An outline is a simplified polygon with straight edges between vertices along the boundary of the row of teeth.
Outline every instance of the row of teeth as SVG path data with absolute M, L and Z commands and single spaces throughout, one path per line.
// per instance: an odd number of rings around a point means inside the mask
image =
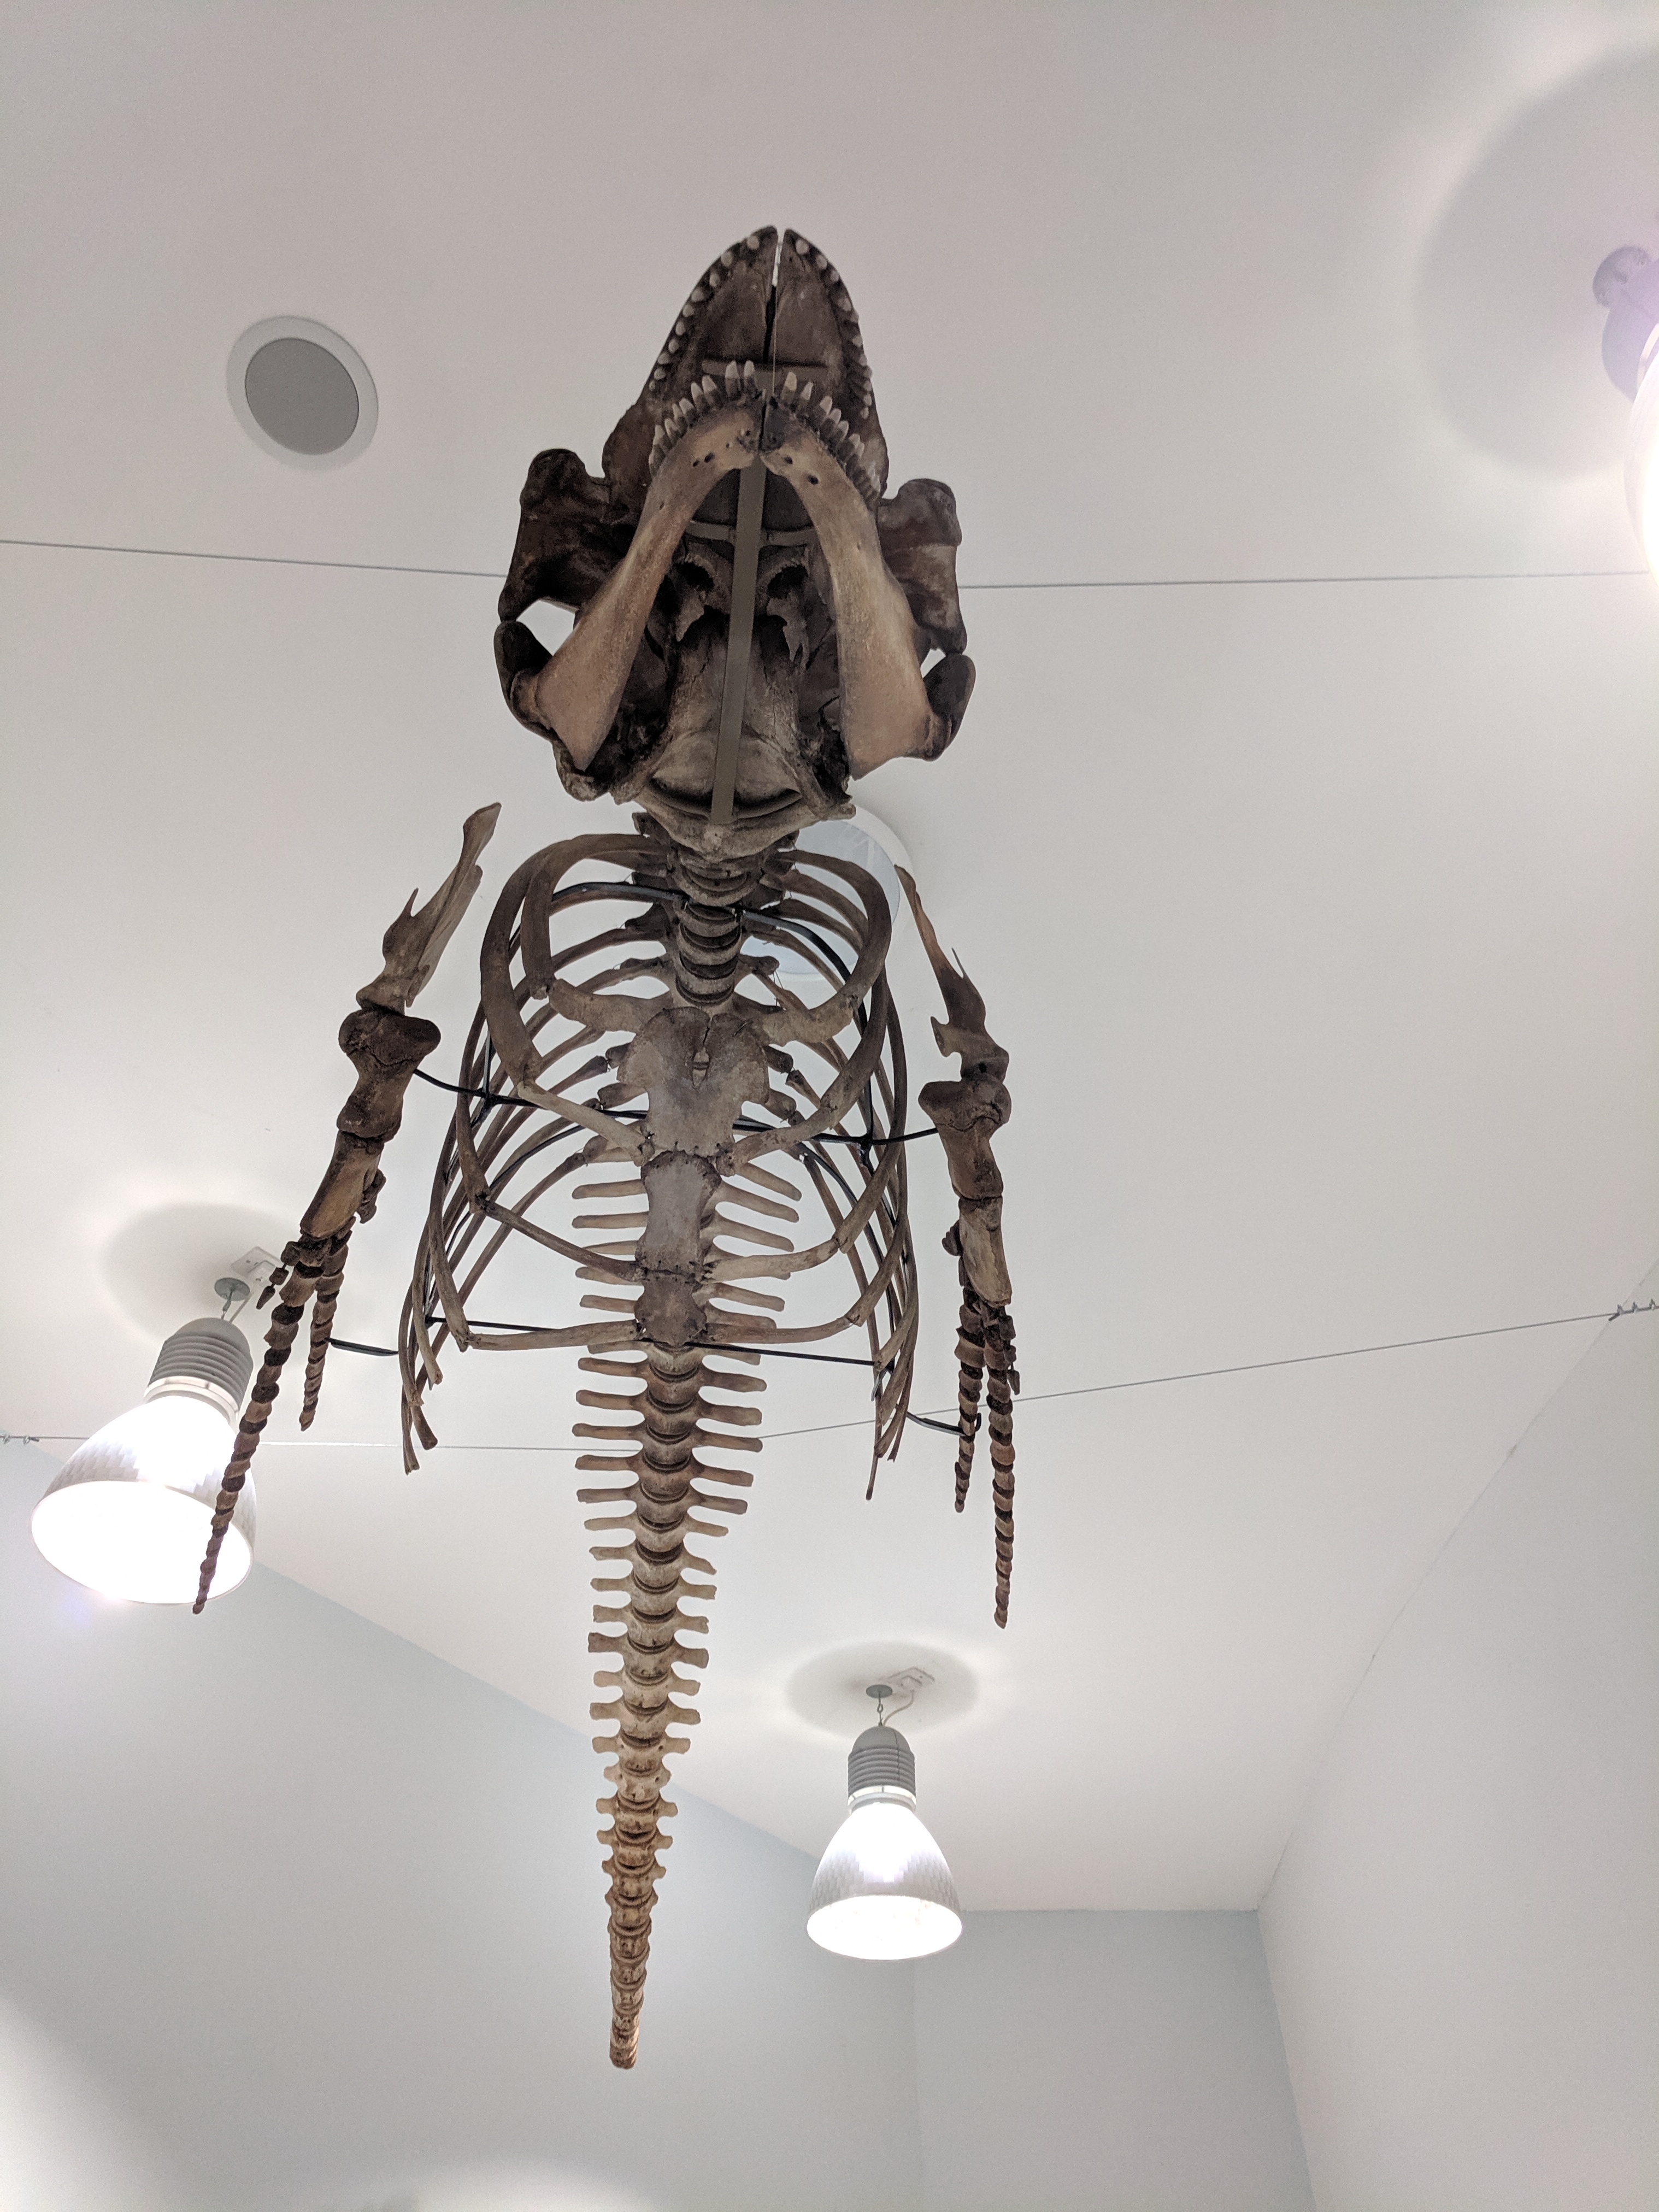
M 842 464 L 853 483 L 872 509 L 878 504 L 881 490 L 864 463 L 865 445 L 837 409 L 827 392 L 813 404 L 814 385 L 810 381 L 801 387 L 793 371 L 788 373 L 775 399 L 805 425 Z M 762 398 L 753 362 L 727 363 L 722 386 L 710 374 L 693 382 L 689 395 L 670 407 L 654 431 L 648 471 L 653 477 L 661 463 L 692 424 L 720 405 Z
M 873 389 L 857 317 L 849 295 L 838 273 L 827 258 L 799 233 L 787 236 L 786 242 L 805 264 L 819 273 L 836 315 L 845 358 L 843 378 L 854 422 L 861 422 L 867 418 L 872 406 Z
M 785 241 L 805 265 L 820 274 L 835 313 L 845 357 L 843 380 L 854 421 L 860 423 L 869 416 L 873 403 L 873 388 L 856 313 L 848 293 L 838 273 L 824 255 L 799 234 L 791 234 Z M 727 248 L 690 294 L 651 374 L 650 383 L 654 388 L 668 381 L 697 313 L 739 262 L 761 252 L 761 234 L 752 233 L 738 245 Z
M 750 234 L 740 245 L 727 248 L 706 272 L 700 284 L 690 292 L 651 374 L 650 383 L 654 387 L 668 380 L 684 340 L 698 312 L 736 266 L 741 255 L 752 256 L 759 252 L 762 241 L 759 234 Z
M 821 395 L 814 406 L 812 382 L 799 387 L 793 372 L 789 372 L 776 396 L 776 402 L 805 423 L 842 462 L 849 477 L 872 510 L 880 500 L 880 488 L 864 464 L 865 443 L 838 410 L 828 392 Z
M 648 466 L 653 477 L 663 460 L 691 424 L 721 404 L 762 398 L 752 361 L 740 367 L 734 361 L 726 365 L 723 387 L 709 374 L 693 381 L 689 396 L 670 404 L 655 428 Z

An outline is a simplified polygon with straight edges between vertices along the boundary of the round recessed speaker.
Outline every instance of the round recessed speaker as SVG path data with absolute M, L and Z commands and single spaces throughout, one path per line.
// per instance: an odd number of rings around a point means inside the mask
M 269 453 L 295 466 L 321 469 L 342 465 L 362 452 L 374 435 L 378 416 L 377 394 L 367 366 L 349 343 L 319 323 L 296 317 L 275 317 L 254 325 L 236 342 L 228 366 L 228 389 L 232 408 L 253 441 Z

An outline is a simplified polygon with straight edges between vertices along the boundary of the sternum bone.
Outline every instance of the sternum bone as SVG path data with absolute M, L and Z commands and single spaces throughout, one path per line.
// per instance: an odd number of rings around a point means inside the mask
M 654 1346 L 678 1347 L 691 1345 L 703 1332 L 703 1312 L 697 1297 L 703 1227 L 720 1178 L 712 1161 L 691 1153 L 673 1151 L 647 1162 L 642 1174 L 648 1203 L 646 1224 L 636 1255 L 646 1273 L 637 1312 L 641 1327 Z

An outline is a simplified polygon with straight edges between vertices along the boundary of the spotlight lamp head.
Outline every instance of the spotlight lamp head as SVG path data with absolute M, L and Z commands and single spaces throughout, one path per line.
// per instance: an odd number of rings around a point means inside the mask
M 1602 342 L 1602 358 L 1610 380 L 1634 402 L 1626 449 L 1626 485 L 1633 522 L 1650 567 L 1659 576 L 1659 262 L 1638 246 L 1624 246 L 1606 258 L 1595 273 L 1594 289 L 1596 301 L 1608 311 Z
M 75 1450 L 36 1507 L 30 1526 L 38 1549 L 62 1573 L 106 1596 L 151 1604 L 189 1604 L 194 1600 L 219 1488 L 252 1365 L 252 1351 L 239 1328 L 219 1317 L 189 1321 L 164 1342 L 142 1403 L 112 1419 Z M 221 1550 L 215 1595 L 245 1580 L 252 1563 L 254 1505 L 251 1483 L 240 1493 Z
M 903 1960 L 927 1955 L 951 1946 L 962 1934 L 962 1908 L 950 1869 L 936 1842 L 915 1814 L 915 1756 L 902 1734 L 882 1723 L 859 1735 L 848 1757 L 848 1814 L 830 1844 L 814 1878 L 806 1930 L 817 1944 L 840 1955 L 863 1960 Z

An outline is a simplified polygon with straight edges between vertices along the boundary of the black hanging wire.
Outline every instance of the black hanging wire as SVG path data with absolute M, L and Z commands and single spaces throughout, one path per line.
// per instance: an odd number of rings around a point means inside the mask
M 773 1133 L 787 1142 L 840 1143 L 860 1148 L 921 1140 L 939 1134 L 933 1126 L 884 1136 L 823 1132 L 792 1137 L 790 1124 L 769 1124 L 739 1117 L 732 1126 L 738 1133 Z M 543 1111 L 556 1111 L 508 1092 L 500 1092 L 456 1085 L 417 1067 L 413 1073 L 426 1083 L 456 1095 L 482 1099 L 495 1106 L 523 1106 Z M 646 1109 L 607 1108 L 600 1109 L 615 1120 L 637 1121 L 647 1118 Z

